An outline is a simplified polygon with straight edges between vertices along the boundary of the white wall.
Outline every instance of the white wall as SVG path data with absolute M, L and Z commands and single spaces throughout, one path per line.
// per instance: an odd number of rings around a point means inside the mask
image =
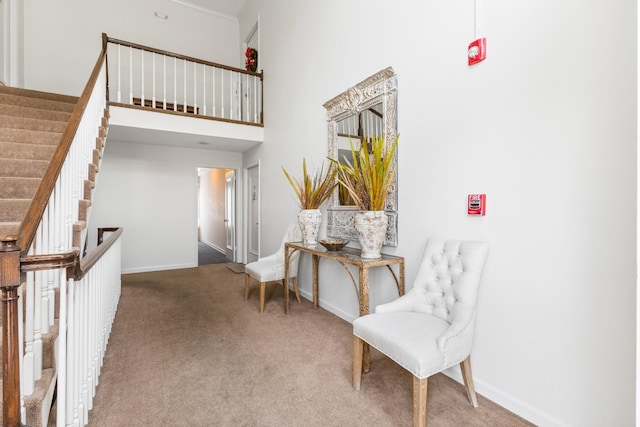
M 25 24 L 24 28 L 25 70 L 24 84 L 27 88 L 75 95 L 79 95 L 83 89 L 100 52 L 102 45 L 101 33 L 105 33 L 111 37 L 193 57 L 233 66 L 243 66 L 241 49 L 239 45 L 237 21 L 221 17 L 169 1 L 141 0 L 113 0 L 108 2 L 93 0 L 69 0 L 58 2 L 43 0 L 32 0 L 24 3 Z M 154 15 L 155 11 L 169 16 L 167 20 L 158 19 Z
M 192 267 L 197 266 L 197 167 L 220 167 L 241 168 L 241 154 L 206 150 L 188 149 L 121 142 L 108 139 L 98 178 L 98 183 L 92 208 L 89 230 L 93 234 L 98 227 L 124 227 L 122 268 L 124 273 Z
M 260 16 L 260 60 L 265 72 L 265 143 L 244 156 L 245 165 L 261 161 L 263 252 L 274 250 L 287 223 L 295 218 L 297 209 L 279 166 L 294 168 L 303 156 L 319 164 L 327 151 L 325 101 L 382 68 L 392 65 L 399 77 L 399 246 L 384 251 L 406 256 L 408 285 L 414 278 L 425 239 L 432 235 L 488 240 L 492 245 L 480 297 L 473 361 L 477 390 L 538 424 L 587 426 L 632 425 L 635 419 L 636 147 L 636 3 L 598 0 L 587 5 L 549 0 L 480 2 L 483 33 L 488 39 L 488 60 L 472 68 L 467 66 L 466 47 L 474 38 L 474 3 L 365 0 L 308 2 L 248 0 L 239 24 L 241 40 Z M 354 291 L 341 267 L 321 262 L 321 304 L 348 319 L 358 314 Z M 467 217 L 465 206 L 468 193 L 487 193 L 488 213 L 484 218 Z M 394 297 L 385 274 L 372 276 L 372 306 Z M 311 293 L 310 262 L 303 258 L 299 280 L 304 293 Z

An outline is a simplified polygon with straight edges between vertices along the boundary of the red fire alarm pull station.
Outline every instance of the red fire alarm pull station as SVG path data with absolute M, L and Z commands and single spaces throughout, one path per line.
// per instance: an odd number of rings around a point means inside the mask
M 486 194 L 469 194 L 468 197 L 468 215 L 480 216 L 484 216 L 486 212 Z
M 486 59 L 486 38 L 479 38 L 471 43 L 468 48 L 468 65 L 470 66 L 482 61 L 482 60 Z

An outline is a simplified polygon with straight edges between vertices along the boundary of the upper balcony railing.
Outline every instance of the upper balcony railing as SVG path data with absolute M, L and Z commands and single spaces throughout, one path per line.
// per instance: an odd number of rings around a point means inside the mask
M 236 68 L 111 38 L 103 33 L 103 43 L 106 47 L 108 60 L 108 81 L 107 96 L 111 105 L 130 106 L 144 108 L 153 108 L 176 114 L 196 115 L 202 118 L 260 126 L 263 126 L 263 72 L 256 73 Z

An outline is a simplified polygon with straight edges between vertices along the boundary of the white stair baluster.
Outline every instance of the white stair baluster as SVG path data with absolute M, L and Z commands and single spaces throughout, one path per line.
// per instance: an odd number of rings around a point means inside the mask
M 233 88 L 234 84 L 233 73 L 230 69 L 229 74 L 229 118 L 232 119 L 234 118 L 234 101 Z
M 121 104 L 121 46 L 122 45 L 118 44 L 117 67 L 117 102 Z
M 141 98 L 140 96 L 141 101 L 141 105 L 144 106 L 145 104 L 145 87 L 144 60 L 144 50 L 140 50 L 141 70 Z
M 204 64 L 202 65 L 203 75 L 203 89 L 202 87 L 203 93 L 203 110 L 202 114 L 207 116 L 207 111 L 206 92 L 206 65 Z
M 133 105 L 133 56 L 132 52 L 133 48 L 129 46 L 129 104 Z
M 212 66 L 212 117 L 216 117 L 216 90 L 216 84 L 215 80 L 216 72 L 216 68 Z
M 156 108 L 156 87 L 155 89 L 156 83 L 156 72 L 155 59 L 156 55 L 155 52 L 152 52 L 152 108 Z

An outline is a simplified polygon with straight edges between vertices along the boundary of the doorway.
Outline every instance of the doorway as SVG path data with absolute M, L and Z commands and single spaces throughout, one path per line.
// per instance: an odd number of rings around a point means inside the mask
M 236 245 L 235 238 L 235 171 L 230 169 L 216 168 L 198 168 L 197 172 L 198 176 L 198 233 L 198 265 L 217 263 L 235 262 Z

